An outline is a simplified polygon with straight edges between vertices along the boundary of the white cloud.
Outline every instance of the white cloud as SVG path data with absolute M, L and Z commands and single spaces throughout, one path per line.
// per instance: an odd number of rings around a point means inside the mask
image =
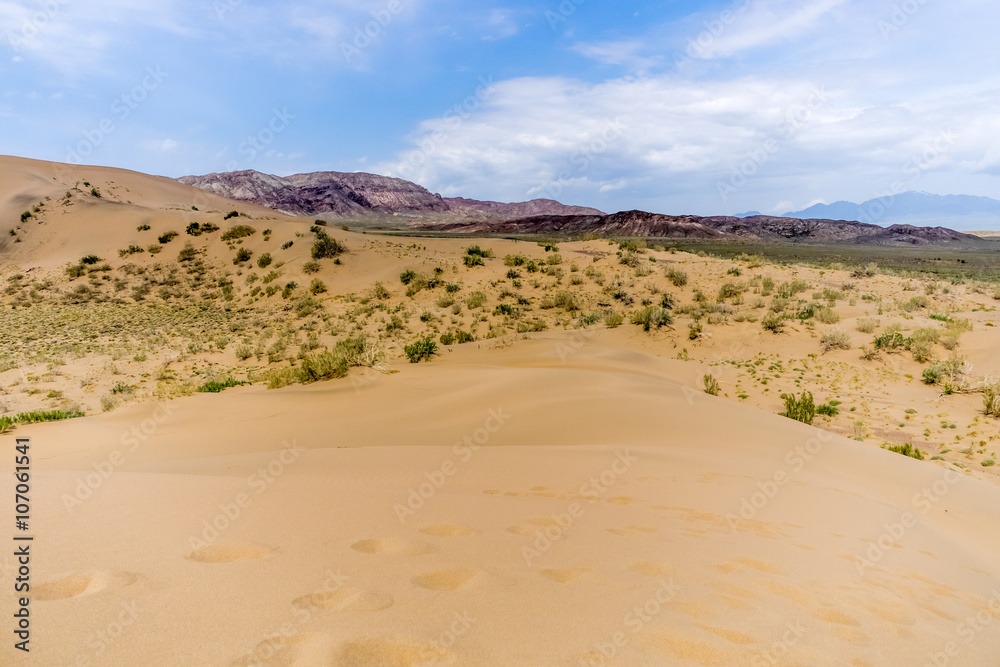
M 637 73 L 645 73 L 662 62 L 662 57 L 642 54 L 647 50 L 645 44 L 640 40 L 628 40 L 624 41 L 591 43 L 579 43 L 573 46 L 574 50 L 584 56 L 605 64 L 620 66 Z
M 412 139 L 414 147 L 390 162 L 377 165 L 376 170 L 416 181 L 434 190 L 509 200 L 535 195 L 589 202 L 600 194 L 612 196 L 620 183 L 651 190 L 664 183 L 663 198 L 682 191 L 706 213 L 734 210 L 732 202 L 719 196 L 718 183 L 728 183 L 739 168 L 750 172 L 737 189 L 777 202 L 791 192 L 803 192 L 803 198 L 827 196 L 848 181 L 870 187 L 905 180 L 913 186 L 940 170 L 988 168 L 1000 155 L 1000 131 L 991 111 L 1000 101 L 1000 89 L 981 90 L 979 103 L 970 108 L 961 98 L 929 95 L 904 107 L 870 100 L 867 82 L 827 89 L 806 80 L 764 80 L 749 76 L 725 81 L 695 82 L 671 75 L 639 78 L 626 77 L 595 84 L 560 78 L 520 78 L 496 84 L 493 94 L 466 119 L 446 118 L 424 121 Z M 941 139 L 952 125 L 953 140 Z M 754 200 L 746 208 L 760 207 Z
M 707 26 L 710 39 L 703 39 L 689 55 L 706 59 L 728 57 L 744 51 L 766 46 L 775 46 L 785 41 L 804 38 L 836 7 L 846 4 L 850 0 L 759 0 L 752 2 L 746 1 L 736 4 L 732 20 L 714 19 L 714 23 Z

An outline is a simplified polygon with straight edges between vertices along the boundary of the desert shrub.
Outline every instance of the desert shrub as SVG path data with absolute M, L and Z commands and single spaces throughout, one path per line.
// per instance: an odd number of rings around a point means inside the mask
M 321 268 L 318 262 L 313 261 L 309 261 L 304 263 L 302 269 L 304 273 L 311 275 L 319 272 Z
M 119 256 L 123 258 L 129 256 L 133 254 L 143 253 L 144 249 L 137 245 L 132 244 L 125 248 L 118 251 Z
M 784 298 L 789 299 L 794 297 L 800 293 L 809 290 L 810 286 L 807 282 L 800 280 L 794 280 L 794 281 L 782 283 L 778 288 L 778 295 Z
M 710 395 L 717 396 L 720 392 L 721 387 L 717 379 L 710 373 L 703 376 L 704 391 Z
M 467 307 L 471 310 L 483 307 L 482 306 L 486 304 L 487 298 L 484 292 L 477 291 L 470 294 L 465 301 Z
M 983 395 L 985 414 L 995 417 L 1000 417 L 1000 379 L 989 376 L 983 380 L 981 387 Z
M 721 302 L 727 299 L 734 298 L 740 296 L 745 290 L 742 286 L 729 282 L 722 285 L 719 290 L 717 300 Z
M 73 279 L 84 276 L 86 274 L 86 270 L 84 266 L 80 264 L 75 265 L 71 265 L 66 267 L 66 272 L 69 278 Z
M 71 409 L 69 410 L 33 411 L 0 417 L 0 433 L 4 433 L 10 430 L 17 424 L 29 424 L 63 420 L 77 418 L 85 416 L 84 413 L 77 409 Z
M 762 326 L 764 329 L 773 333 L 778 334 L 783 332 L 785 322 L 783 317 L 777 313 L 769 312 L 761 319 Z
M 631 268 L 637 268 L 640 264 L 640 256 L 630 249 L 629 251 L 619 253 L 619 260 L 620 264 L 627 266 Z
M 248 225 L 237 225 L 224 232 L 221 238 L 224 241 L 232 241 L 251 236 L 256 233 L 256 229 Z
M 188 242 L 178 254 L 178 262 L 183 262 L 190 261 L 196 258 L 199 252 Z
M 411 363 L 418 363 L 425 360 L 429 361 L 434 354 L 436 354 L 437 349 L 437 345 L 430 336 L 419 339 L 411 344 L 404 347 L 404 353 Z
M 611 310 L 605 314 L 604 319 L 605 325 L 610 329 L 616 328 L 624 323 L 624 315 L 615 311 Z
M 249 261 L 252 256 L 252 251 L 247 248 L 240 248 L 237 252 L 233 260 L 233 264 L 238 264 Z
M 919 460 L 924 460 L 924 454 L 918 449 L 913 447 L 912 443 L 905 443 L 907 444 L 890 446 L 886 447 L 887 450 L 896 453 L 900 454 Z
M 821 346 L 824 353 L 834 349 L 842 349 L 847 350 L 851 348 L 850 336 L 847 331 L 839 327 L 834 327 L 823 333 L 821 337 Z
M 346 247 L 321 230 L 316 233 L 316 240 L 313 245 L 311 251 L 312 258 L 316 260 L 328 258 L 335 258 L 347 251 Z
M 829 416 L 836 416 L 839 412 L 839 408 L 834 404 L 835 402 L 827 403 L 816 406 L 816 414 L 824 415 Z
M 202 235 L 203 231 L 199 222 L 192 222 L 187 225 L 186 230 L 186 234 L 193 236 L 197 236 Z
M 475 337 L 472 333 L 459 330 L 456 333 L 456 339 L 459 344 L 463 344 L 476 341 Z
M 875 338 L 874 345 L 876 350 L 885 351 L 889 353 L 896 353 L 907 347 L 907 340 L 902 334 L 897 331 L 885 333 L 881 336 Z
M 513 280 L 520 279 L 521 275 L 518 271 L 514 269 L 509 269 L 506 275 L 507 278 Z
M 799 398 L 792 394 L 780 394 L 785 403 L 785 411 L 781 415 L 806 424 L 811 424 L 816 414 L 816 409 L 811 392 L 805 391 Z
M 152 244 L 147 247 L 147 252 L 153 255 L 158 254 L 163 250 L 163 246 L 158 244 Z
M 866 333 L 873 333 L 880 323 L 876 318 L 868 317 L 862 317 L 857 320 L 856 327 L 859 332 Z
M 527 259 L 521 255 L 507 255 L 504 259 L 504 264 L 509 267 L 517 267 L 525 265 L 527 263 Z
M 686 272 L 672 268 L 667 268 L 664 275 L 677 287 L 681 287 L 687 284 L 688 278 Z
M 630 321 L 633 324 L 642 326 L 644 331 L 649 332 L 652 327 L 660 328 L 672 324 L 673 320 L 670 310 L 659 307 L 648 306 L 632 314 Z
M 228 220 L 235 217 L 239 217 L 241 215 L 240 212 L 233 210 L 228 213 L 224 216 L 224 220 Z
M 200 386 L 197 390 L 197 392 L 204 393 L 219 393 L 225 389 L 250 384 L 245 381 L 238 381 L 230 377 L 223 381 L 210 381 Z
M 540 302 L 539 307 L 543 309 L 562 308 L 568 311 L 573 312 L 581 310 L 575 294 L 567 290 L 562 290 L 553 295 L 547 296 Z
M 242 344 L 237 347 L 235 353 L 238 360 L 244 361 L 250 358 L 253 354 L 253 348 L 246 344 Z
M 442 334 L 439 339 L 442 345 L 449 346 L 454 344 L 456 336 L 451 332 L 447 332 Z
M 826 324 L 834 324 L 840 321 L 840 317 L 838 313 L 829 307 L 821 307 L 816 310 L 814 316 L 819 322 Z
M 908 312 L 912 312 L 919 309 L 927 308 L 930 304 L 930 300 L 925 296 L 916 296 L 901 305 L 902 310 Z
M 257 263 L 258 267 L 262 269 L 268 267 L 272 263 L 273 259 L 270 253 L 264 253 L 258 258 Z
M 485 263 L 481 255 L 472 255 L 468 254 L 463 257 L 464 266 L 471 268 L 478 266 L 485 266 Z
M 417 273 L 412 270 L 408 269 L 400 274 L 400 280 L 403 285 L 408 285 L 416 279 Z
M 158 236 L 158 242 L 161 244 L 166 244 L 170 242 L 179 235 L 177 231 L 168 231 Z
M 325 284 L 322 280 L 316 278 L 311 281 L 309 290 L 311 294 L 316 295 L 327 292 L 327 288 Z
M 101 261 L 101 258 L 94 254 L 90 254 L 81 258 L 80 263 L 84 265 L 94 265 Z
M 553 266 L 561 264 L 564 261 L 561 255 L 557 253 L 554 253 L 547 257 L 546 262 L 547 265 L 553 265 Z
M 481 249 L 479 245 L 474 245 L 466 248 L 466 256 L 476 256 L 486 258 L 490 258 L 494 257 L 493 251 L 488 249 L 486 250 Z
M 765 297 L 769 296 L 773 293 L 775 286 L 775 281 L 770 277 L 763 277 L 761 280 L 761 284 L 760 288 L 761 292 L 761 296 Z

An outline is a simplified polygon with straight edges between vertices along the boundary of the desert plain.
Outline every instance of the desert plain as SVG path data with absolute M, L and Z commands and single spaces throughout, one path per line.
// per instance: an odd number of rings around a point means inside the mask
M 1000 477 L 994 464 L 1000 427 L 997 285 L 974 277 L 949 279 L 869 266 L 778 263 L 750 253 L 730 259 L 672 248 L 671 240 L 450 238 L 383 235 L 224 199 L 168 179 L 119 170 L 4 158 L 0 160 L 0 416 L 7 541 L 14 537 L 15 438 L 31 439 L 31 653 L 13 649 L 15 549 L 3 549 L 0 607 L 9 626 L 0 662 L 13 665 L 897 665 L 995 665 L 1000 654 Z

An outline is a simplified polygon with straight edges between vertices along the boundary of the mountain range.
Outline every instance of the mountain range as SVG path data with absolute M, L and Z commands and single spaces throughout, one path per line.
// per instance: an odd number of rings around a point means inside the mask
M 896 195 L 873 199 L 860 203 L 838 201 L 831 204 L 817 204 L 802 210 L 784 213 L 785 217 L 852 220 L 883 225 L 904 224 L 919 226 L 937 226 L 941 225 L 960 230 L 1000 229 L 1000 201 L 986 197 L 963 195 L 938 195 L 922 192 L 908 191 Z
M 598 209 L 567 205 L 548 199 L 509 203 L 440 196 L 417 184 L 402 179 L 365 173 L 319 172 L 280 177 L 251 170 L 179 178 L 180 182 L 234 200 L 257 204 L 289 214 L 353 220 L 374 228 L 484 234 L 595 234 L 601 236 L 628 236 L 769 242 L 858 243 L 873 245 L 919 245 L 935 243 L 979 243 L 980 239 L 937 225 L 892 224 L 886 227 L 853 219 L 859 205 L 842 202 L 830 205 L 816 205 L 804 211 L 780 216 L 762 215 L 755 211 L 739 216 L 664 215 L 642 211 L 626 211 L 608 215 Z M 893 206 L 882 208 L 896 215 L 911 215 L 934 194 L 906 193 L 897 197 Z M 987 198 L 944 197 L 954 210 L 989 210 Z
M 243 171 L 183 177 L 179 181 L 230 199 L 255 203 L 283 212 L 295 215 L 350 217 L 370 215 L 412 214 L 451 217 L 492 217 L 507 218 L 537 215 L 603 215 L 602 211 L 588 207 L 566 206 L 549 198 L 517 203 L 504 203 L 461 198 L 448 198 L 432 193 L 422 186 L 402 179 L 365 173 L 319 172 L 280 177 L 247 170 Z

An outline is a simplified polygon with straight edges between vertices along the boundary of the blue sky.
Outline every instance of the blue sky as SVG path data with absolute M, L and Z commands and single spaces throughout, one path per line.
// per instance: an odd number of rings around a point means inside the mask
M 172 176 L 250 168 L 281 175 L 318 170 L 367 171 L 405 177 L 442 194 L 509 201 L 548 197 L 609 210 L 639 208 L 667 213 L 724 214 L 754 209 L 774 214 L 841 199 L 861 201 L 898 189 L 1000 197 L 1000 80 L 995 44 L 1000 8 L 984 0 L 737 0 L 731 2 L 567 0 L 529 1 L 478 0 L 305 0 L 284 3 L 247 0 L 164 0 L 137 8 L 134 0 L 0 0 L 0 152 L 48 160 L 107 165 Z

